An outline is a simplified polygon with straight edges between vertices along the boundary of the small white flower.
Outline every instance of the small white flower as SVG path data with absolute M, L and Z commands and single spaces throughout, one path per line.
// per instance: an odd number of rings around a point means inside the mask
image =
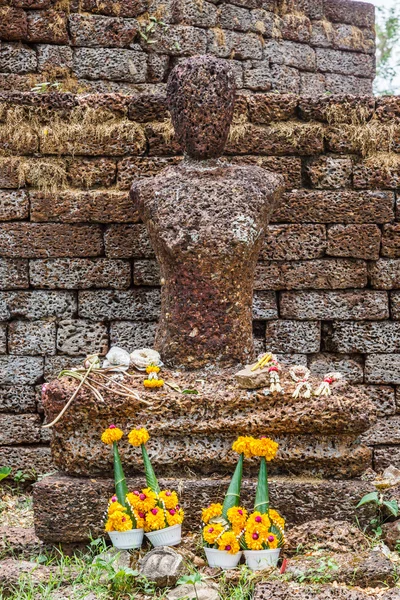
M 131 364 L 140 369 L 145 369 L 148 365 L 162 366 L 161 358 L 159 353 L 152 349 L 147 348 L 144 348 L 133 351 L 130 355 Z

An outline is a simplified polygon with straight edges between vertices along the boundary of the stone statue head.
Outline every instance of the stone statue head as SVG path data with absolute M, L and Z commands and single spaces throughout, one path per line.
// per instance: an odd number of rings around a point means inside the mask
M 168 104 L 171 114 L 176 136 L 186 155 L 197 160 L 219 157 L 223 152 L 226 143 L 233 114 L 236 88 L 233 73 L 227 61 L 221 60 L 211 56 L 196 56 L 183 61 L 176 66 L 171 73 L 168 80 L 167 91 Z

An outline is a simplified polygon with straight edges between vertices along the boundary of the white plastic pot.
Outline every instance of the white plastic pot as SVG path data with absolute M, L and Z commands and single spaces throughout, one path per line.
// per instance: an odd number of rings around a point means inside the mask
M 275 549 L 257 550 L 245 550 L 244 552 L 247 566 L 252 570 L 255 571 L 264 569 L 270 566 L 277 566 L 279 558 L 280 552 L 280 548 Z
M 146 536 L 154 547 L 163 546 L 173 546 L 178 545 L 181 541 L 181 524 L 177 524 L 157 531 L 149 532 L 145 534 Z
M 139 529 L 134 529 L 126 531 L 121 532 L 117 531 L 110 531 L 109 535 L 114 547 L 127 550 L 140 548 L 143 540 L 144 532 L 143 528 Z
M 208 563 L 210 567 L 218 567 L 224 569 L 232 569 L 237 567 L 243 553 L 240 551 L 235 554 L 230 554 L 229 552 L 213 548 L 205 547 L 204 548 Z

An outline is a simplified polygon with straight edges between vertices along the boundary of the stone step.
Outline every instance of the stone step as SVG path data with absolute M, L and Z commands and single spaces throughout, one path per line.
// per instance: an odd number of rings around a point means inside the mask
M 299 583 L 290 583 L 278 581 L 272 581 L 268 582 L 262 582 L 256 585 L 253 600 L 358 600 L 400 600 L 400 588 L 385 588 L 383 583 L 382 588 L 376 589 L 368 589 L 352 588 L 335 584 L 313 584 L 303 585 Z
M 36 535 L 45 542 L 54 543 L 77 543 L 88 542 L 91 536 L 97 537 L 103 533 L 103 520 L 109 497 L 114 493 L 114 483 L 112 479 L 76 478 L 63 475 L 53 475 L 45 478 L 35 484 L 33 489 Z M 283 477 L 271 479 L 270 484 L 271 505 L 278 510 L 286 517 L 288 526 L 303 523 L 317 519 L 330 518 L 354 521 L 356 515 L 362 524 L 366 524 L 372 516 L 372 510 L 368 505 L 356 511 L 355 507 L 362 496 L 375 489 L 371 483 L 359 480 L 330 480 Z M 184 525 L 186 530 L 199 531 L 201 508 L 213 502 L 222 500 L 229 484 L 229 478 L 217 478 L 193 479 L 176 477 L 172 479 L 160 479 L 161 488 L 177 489 L 186 515 Z M 243 479 L 241 501 L 250 510 L 254 503 L 256 479 Z M 129 490 L 145 487 L 144 477 L 128 479 Z

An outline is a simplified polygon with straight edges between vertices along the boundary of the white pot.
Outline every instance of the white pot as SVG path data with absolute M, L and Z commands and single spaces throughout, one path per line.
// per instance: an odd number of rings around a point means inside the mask
M 181 541 L 181 524 L 177 524 L 157 531 L 149 532 L 145 534 L 146 536 L 154 547 L 163 546 L 173 546 L 178 545 Z
M 213 548 L 205 547 L 204 548 L 208 563 L 210 567 L 219 567 L 223 569 L 232 569 L 237 567 L 243 553 L 240 551 L 235 554 L 230 554 L 229 552 Z
M 117 531 L 112 531 L 108 532 L 114 547 L 127 550 L 140 548 L 143 540 L 144 532 L 143 528 L 139 529 L 133 529 L 126 531 L 121 532 Z
M 277 566 L 281 548 L 276 549 L 256 550 L 245 550 L 244 552 L 247 566 L 253 571 L 260 570 L 264 569 L 270 566 Z

